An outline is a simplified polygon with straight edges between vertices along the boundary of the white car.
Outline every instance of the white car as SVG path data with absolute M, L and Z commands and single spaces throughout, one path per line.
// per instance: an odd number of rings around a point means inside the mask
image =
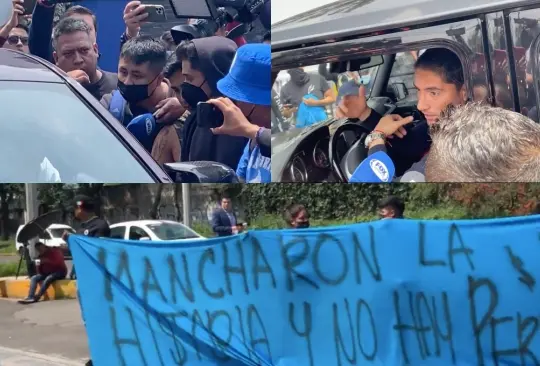
M 71 226 L 62 224 L 52 224 L 48 226 L 39 238 L 37 238 L 36 242 L 39 241 L 43 242 L 46 246 L 56 247 L 67 246 L 67 243 L 61 238 L 65 230 L 71 233 L 75 233 L 75 230 Z M 16 251 L 22 256 L 24 244 L 16 241 Z M 18 237 L 20 231 L 24 225 L 20 225 L 15 236 Z M 29 249 L 32 253 L 33 248 Z
M 197 240 L 203 240 L 207 239 L 190 228 L 178 222 L 165 220 L 139 220 L 114 224 L 110 226 L 112 238 L 128 240 L 170 241 Z

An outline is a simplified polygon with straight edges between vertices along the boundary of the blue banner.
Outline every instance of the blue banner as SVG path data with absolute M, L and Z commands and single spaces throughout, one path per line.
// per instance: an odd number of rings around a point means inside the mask
M 97 366 L 221 365 L 256 366 L 422 365 L 540 365 L 540 353 L 540 216 L 494 220 L 446 221 L 385 220 L 366 224 L 303 230 L 254 231 L 241 235 L 194 242 L 141 242 L 71 236 L 69 241 L 76 268 L 92 358 Z

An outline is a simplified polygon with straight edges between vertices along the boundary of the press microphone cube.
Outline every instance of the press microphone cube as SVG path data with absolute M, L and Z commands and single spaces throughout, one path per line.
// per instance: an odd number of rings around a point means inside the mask
M 389 183 L 393 180 L 395 172 L 395 167 L 390 157 L 385 152 L 379 151 L 367 157 L 356 169 L 349 180 L 350 183 Z
M 155 119 L 153 115 L 149 113 L 135 117 L 127 126 L 127 130 L 144 146 L 147 151 L 151 151 L 154 140 L 158 132 Z

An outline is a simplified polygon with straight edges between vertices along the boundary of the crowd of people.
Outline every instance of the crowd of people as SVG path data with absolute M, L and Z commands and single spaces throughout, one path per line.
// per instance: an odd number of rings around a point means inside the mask
M 270 120 L 271 58 L 269 34 L 257 43 L 247 43 L 242 35 L 231 40 L 227 35 L 226 26 L 207 36 L 192 37 L 176 42 L 170 30 L 156 38 L 142 33 L 141 28 L 148 15 L 141 1 L 131 1 L 125 7 L 123 17 L 126 28 L 119 41 L 120 54 L 117 72 L 108 72 L 99 67 L 100 52 L 118 52 L 118 50 L 100 49 L 98 43 L 98 19 L 90 9 L 77 5 L 70 7 L 54 25 L 55 2 L 38 0 L 32 14 L 25 15 L 24 0 L 11 0 L 13 7 L 10 19 L 0 30 L 0 47 L 32 54 L 52 63 L 80 84 L 114 116 L 130 132 L 159 164 L 196 161 L 210 161 L 223 164 L 235 170 L 241 182 L 270 183 Z M 214 113 L 198 116 L 199 103 L 210 103 Z

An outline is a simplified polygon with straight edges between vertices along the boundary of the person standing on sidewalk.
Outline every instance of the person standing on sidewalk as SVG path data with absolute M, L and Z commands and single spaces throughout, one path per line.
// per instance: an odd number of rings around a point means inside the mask
M 95 206 L 93 202 L 89 197 L 82 195 L 77 195 L 74 200 L 75 202 L 75 208 L 74 213 L 75 219 L 81 222 L 81 225 L 75 234 L 93 237 L 110 237 L 111 231 L 108 222 L 95 214 Z M 86 327 L 80 292 L 77 289 L 77 296 L 81 310 L 83 321 Z M 71 279 L 76 279 L 75 268 L 73 265 L 72 271 L 70 275 Z M 64 232 L 63 238 L 66 242 L 70 233 Z M 92 359 L 86 362 L 85 366 L 93 366 Z

